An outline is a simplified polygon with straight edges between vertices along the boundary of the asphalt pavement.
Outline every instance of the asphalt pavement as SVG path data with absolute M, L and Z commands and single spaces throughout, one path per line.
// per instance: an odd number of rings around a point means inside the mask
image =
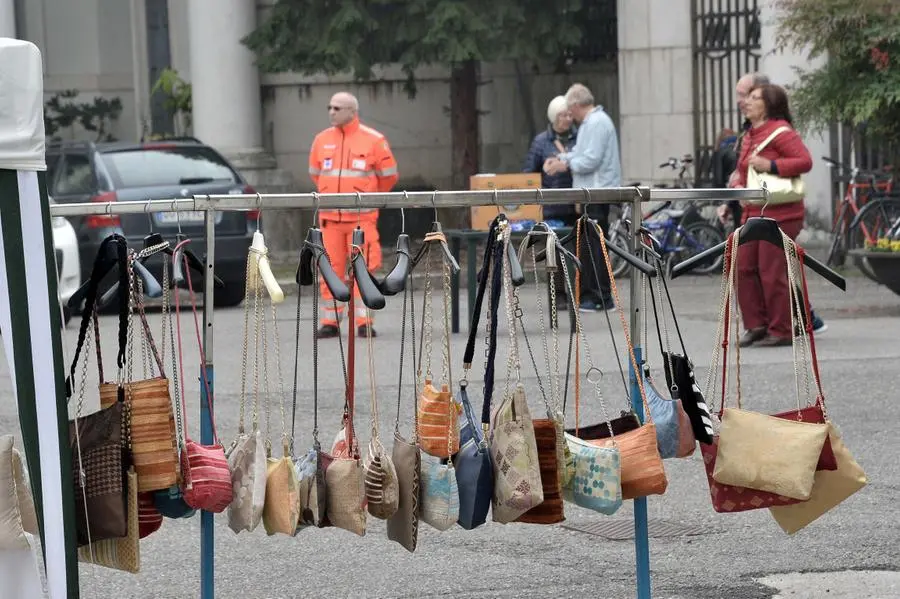
M 717 515 L 713 510 L 699 450 L 691 458 L 666 460 L 668 492 L 648 501 L 654 536 L 650 539 L 653 597 L 662 599 L 872 598 L 900 597 L 896 496 L 900 486 L 896 424 L 900 419 L 900 298 L 860 277 L 851 277 L 846 294 L 811 274 L 812 303 L 830 328 L 816 340 L 829 414 L 869 478 L 869 486 L 795 536 L 785 535 L 766 510 Z M 614 540 L 569 528 L 630 521 L 632 505 L 628 502 L 611 518 L 566 503 L 566 522 L 551 526 L 489 523 L 471 532 L 457 528 L 441 533 L 422 523 L 418 550 L 413 555 L 386 539 L 385 523 L 370 517 L 365 538 L 335 529 L 305 530 L 295 537 L 267 537 L 262 528 L 235 536 L 223 515 L 216 518 L 216 597 L 248 599 L 279 598 L 574 597 L 627 598 L 636 596 L 633 540 Z M 161 530 L 141 542 L 142 573 L 132 575 L 81 565 L 82 597 L 180 599 L 199 597 L 200 520 L 166 521 Z M 219 433 L 226 446 L 236 435 L 240 402 L 244 308 L 215 311 L 215 382 Z M 672 283 L 680 323 L 702 387 L 705 381 L 716 330 L 719 278 L 688 276 Z M 796 393 L 790 348 L 751 348 L 742 352 L 743 405 L 767 413 L 791 408 Z M 376 317 L 375 366 L 381 436 L 387 446 L 391 442 L 398 389 L 400 298 L 393 298 Z M 343 400 L 343 377 L 336 339 L 320 341 L 319 421 L 323 439 L 330 439 L 338 427 Z M 583 315 L 595 363 L 602 371 L 607 407 L 617 411 L 627 401 L 603 313 Z M 296 412 L 297 448 L 310 445 L 312 425 L 311 304 L 307 293 L 302 306 L 298 403 Z M 268 347 L 270 389 L 279 389 L 275 356 L 282 358 L 287 426 L 290 430 L 296 295 L 278 307 L 279 353 Z M 186 383 L 191 430 L 198 438 L 198 354 L 190 320 L 184 320 Z M 357 430 L 368 440 L 371 409 L 364 341 L 357 344 Z M 0 432 L 19 432 L 6 361 L 0 365 Z M 540 336 L 533 289 L 521 292 L 528 332 L 534 343 Z M 539 389 L 524 348 L 522 372 L 533 412 L 540 413 Z M 269 420 L 273 441 L 281 434 L 281 416 L 276 393 L 267 415 L 263 405 L 259 421 L 265 432 Z M 115 319 L 102 317 L 103 355 L 113 364 Z M 580 407 L 582 423 L 600 420 L 602 412 L 593 396 L 585 392 Z M 465 334 L 452 336 L 453 383 L 460 377 Z M 480 408 L 481 350 L 471 374 L 470 396 Z M 502 390 L 505 371 L 505 325 L 501 325 L 497 386 Z M 412 387 L 402 388 L 405 432 L 412 417 Z M 661 373 L 655 337 L 651 336 L 649 360 L 656 373 Z M 624 345 L 617 314 L 610 313 L 619 349 Z M 66 333 L 67 353 L 73 351 L 75 329 Z M 622 302 L 628 306 L 627 280 L 622 281 Z M 435 334 L 435 364 L 439 363 L 439 331 Z M 159 331 L 159 313 L 153 313 L 150 322 Z M 574 424 L 574 409 L 570 402 L 567 422 Z

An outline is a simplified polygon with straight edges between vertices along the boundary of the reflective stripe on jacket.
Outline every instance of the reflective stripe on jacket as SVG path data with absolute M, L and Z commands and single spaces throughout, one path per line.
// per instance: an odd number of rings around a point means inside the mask
M 349 123 L 340 127 L 331 127 L 318 134 L 312 144 L 309 160 L 309 174 L 319 193 L 351 193 L 390 192 L 399 177 L 396 161 L 384 136 L 377 131 L 360 123 L 357 116 Z M 353 210 L 324 210 L 319 213 L 323 220 L 345 220 L 358 218 L 359 211 Z M 377 209 L 363 209 L 362 212 L 377 216 Z

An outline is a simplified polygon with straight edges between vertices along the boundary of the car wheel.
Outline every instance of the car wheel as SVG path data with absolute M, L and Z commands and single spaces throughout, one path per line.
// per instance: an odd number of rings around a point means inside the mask
M 233 307 L 238 305 L 243 301 L 245 294 L 245 280 L 238 281 L 227 281 L 223 288 L 217 288 L 214 292 L 214 307 Z

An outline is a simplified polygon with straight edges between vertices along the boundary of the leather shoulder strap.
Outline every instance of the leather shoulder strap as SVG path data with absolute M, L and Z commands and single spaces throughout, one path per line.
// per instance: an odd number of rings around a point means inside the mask
M 759 154 L 765 147 L 781 133 L 790 129 L 791 128 L 785 125 L 778 128 L 774 131 L 760 144 L 756 148 L 753 152 L 754 156 Z

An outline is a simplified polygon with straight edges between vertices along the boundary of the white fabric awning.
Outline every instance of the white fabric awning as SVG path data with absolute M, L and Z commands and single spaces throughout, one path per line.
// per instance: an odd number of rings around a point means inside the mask
M 43 116 L 43 76 L 41 54 L 35 45 L 26 41 L 0 37 L 0 169 L 35 171 L 46 171 L 45 152 L 45 134 Z

